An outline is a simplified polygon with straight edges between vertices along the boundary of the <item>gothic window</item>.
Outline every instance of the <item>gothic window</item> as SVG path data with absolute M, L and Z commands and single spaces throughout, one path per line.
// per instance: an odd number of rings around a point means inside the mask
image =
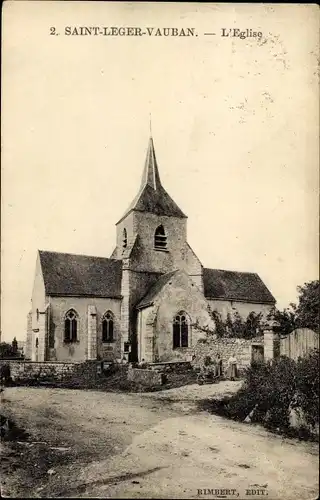
M 189 339 L 189 328 L 190 328 L 188 315 L 185 312 L 181 311 L 175 317 L 173 321 L 173 348 L 188 347 Z
M 109 311 L 104 314 L 104 315 L 102 319 L 102 341 L 105 342 L 113 342 L 114 338 L 114 319 L 113 314 Z
M 159 226 L 158 226 L 155 232 L 154 241 L 154 247 L 158 249 L 165 249 L 167 246 L 167 237 L 163 226 L 161 225 Z
M 76 311 L 72 309 L 71 309 L 66 313 L 65 318 L 65 324 L 64 341 L 67 343 L 77 342 L 77 331 L 78 317 Z
M 127 232 L 125 228 L 123 230 L 123 241 L 122 239 L 123 248 L 126 248 L 127 246 Z

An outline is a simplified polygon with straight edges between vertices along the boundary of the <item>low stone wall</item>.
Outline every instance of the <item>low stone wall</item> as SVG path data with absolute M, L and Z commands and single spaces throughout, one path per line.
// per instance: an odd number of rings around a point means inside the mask
M 207 339 L 205 343 L 201 342 L 197 343 L 193 350 L 194 359 L 193 359 L 192 364 L 195 369 L 201 366 L 205 357 L 210 356 L 213 360 L 219 353 L 222 360 L 224 373 L 226 370 L 229 357 L 234 354 L 237 360 L 240 373 L 251 364 L 251 347 L 253 342 L 263 344 L 263 337 L 259 337 L 251 340 L 236 338 L 219 338 Z
M 161 362 L 149 363 L 148 366 L 149 369 L 164 372 L 173 372 L 175 373 L 184 372 L 191 369 L 192 368 L 191 363 L 190 361 L 172 361 L 170 362 Z
M 75 363 L 55 362 L 39 362 L 23 361 L 1 360 L 1 365 L 9 364 L 10 368 L 10 375 L 13 381 L 26 380 L 45 379 L 62 380 L 65 376 L 74 374 L 79 369 L 79 365 Z
M 153 370 L 145 369 L 129 368 L 127 377 L 128 381 L 130 381 L 149 386 L 156 386 L 163 385 L 164 381 L 164 376 L 163 374 Z

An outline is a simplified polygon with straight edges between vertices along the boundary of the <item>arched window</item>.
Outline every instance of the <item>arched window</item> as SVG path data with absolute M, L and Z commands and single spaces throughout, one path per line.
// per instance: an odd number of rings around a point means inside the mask
M 175 317 L 173 321 L 173 348 L 188 347 L 189 339 L 189 333 L 190 323 L 188 315 L 184 311 L 180 311 Z
M 66 313 L 65 318 L 65 324 L 64 341 L 67 343 L 77 342 L 77 330 L 78 316 L 75 310 L 71 309 Z
M 165 249 L 167 246 L 167 237 L 163 226 L 161 225 L 159 226 L 158 226 L 155 232 L 154 241 L 154 247 L 158 249 Z
M 104 315 L 102 319 L 102 341 L 105 342 L 113 342 L 114 338 L 114 319 L 113 314 L 109 311 L 107 311 Z
M 127 232 L 125 228 L 123 230 L 123 241 L 122 239 L 123 248 L 126 248 L 127 246 Z

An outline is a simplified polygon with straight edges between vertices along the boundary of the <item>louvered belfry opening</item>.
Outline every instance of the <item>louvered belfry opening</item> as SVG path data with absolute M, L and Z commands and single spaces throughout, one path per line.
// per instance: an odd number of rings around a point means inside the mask
M 127 232 L 125 228 L 124 227 L 123 234 L 123 238 L 122 242 L 123 244 L 123 248 L 126 248 L 127 246 Z
M 164 227 L 161 225 L 159 226 L 158 226 L 155 232 L 154 244 L 155 248 L 160 249 L 166 249 L 167 245 L 167 238 Z

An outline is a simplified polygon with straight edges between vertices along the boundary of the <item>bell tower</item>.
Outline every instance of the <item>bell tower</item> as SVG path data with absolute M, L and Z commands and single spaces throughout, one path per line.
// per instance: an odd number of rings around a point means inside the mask
M 139 247 L 139 257 L 136 251 L 135 267 L 140 271 L 163 273 L 180 267 L 181 250 L 186 242 L 186 216 L 162 186 L 152 137 L 150 137 L 139 192 L 117 224 L 117 246 L 114 257 L 123 258 L 133 246 Z
M 121 326 L 123 342 L 131 342 L 133 351 L 135 351 L 137 313 L 135 307 L 153 284 L 165 273 L 180 269 L 184 269 L 194 280 L 198 286 L 202 288 L 202 265 L 191 249 L 187 242 L 187 217 L 178 206 L 163 187 L 160 178 L 153 138 L 150 136 L 139 192 L 117 224 L 117 236 L 116 247 L 111 257 L 122 260 L 122 289 Z

